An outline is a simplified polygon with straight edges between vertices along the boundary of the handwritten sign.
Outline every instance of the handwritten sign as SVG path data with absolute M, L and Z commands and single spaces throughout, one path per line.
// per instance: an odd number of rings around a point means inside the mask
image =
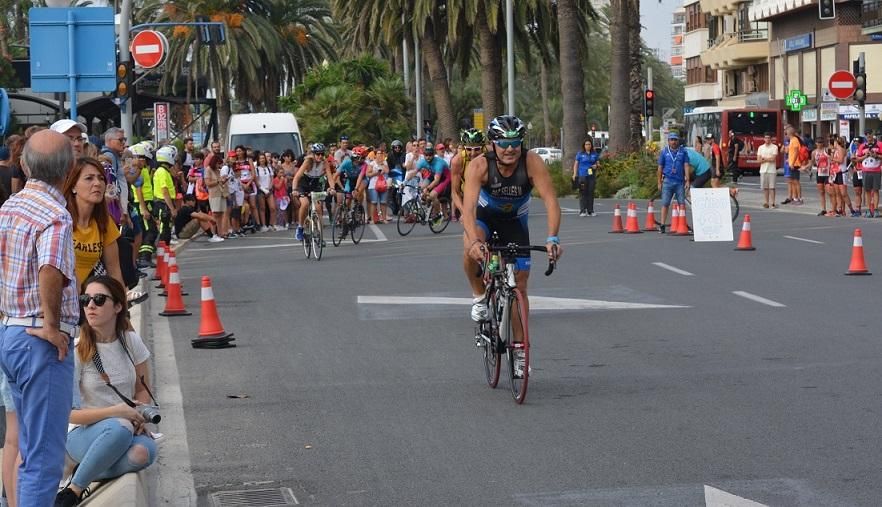
M 695 242 L 722 241 L 734 241 L 734 236 L 731 216 L 731 206 L 728 188 L 711 188 L 709 189 L 691 189 L 691 197 L 694 238 Z

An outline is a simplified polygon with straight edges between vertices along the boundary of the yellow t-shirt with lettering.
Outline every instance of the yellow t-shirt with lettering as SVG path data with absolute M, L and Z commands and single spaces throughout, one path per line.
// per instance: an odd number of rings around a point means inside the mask
M 104 248 L 117 240 L 120 233 L 112 218 L 108 217 L 105 233 L 102 238 L 97 222 L 93 219 L 86 228 L 74 227 L 73 238 L 75 254 L 75 267 L 78 283 L 82 285 L 103 254 Z

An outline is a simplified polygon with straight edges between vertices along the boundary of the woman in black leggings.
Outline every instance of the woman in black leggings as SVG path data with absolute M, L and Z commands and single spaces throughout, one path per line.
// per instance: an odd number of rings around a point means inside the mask
M 578 182 L 580 198 L 580 217 L 595 216 L 594 208 L 594 191 L 596 183 L 596 172 L 598 168 L 599 156 L 595 151 L 593 145 L 593 141 L 589 136 L 583 144 L 583 149 L 579 151 L 576 155 L 573 168 L 573 180 Z

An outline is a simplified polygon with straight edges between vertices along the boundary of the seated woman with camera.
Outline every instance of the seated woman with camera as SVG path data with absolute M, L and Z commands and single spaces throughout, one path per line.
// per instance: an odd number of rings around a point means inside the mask
M 93 481 L 118 477 L 126 473 L 139 471 L 153 463 L 157 454 L 157 444 L 145 426 L 147 422 L 157 423 L 160 419 L 158 408 L 151 403 L 153 397 L 148 387 L 148 359 L 150 354 L 139 335 L 129 330 L 126 315 L 126 292 L 121 283 L 107 275 L 88 279 L 80 301 L 86 318 L 75 347 L 75 367 L 73 409 L 70 416 L 70 423 L 77 426 L 69 432 L 66 445 L 67 455 L 77 464 L 69 484 L 57 494 L 55 506 L 73 506 L 79 504 L 88 485 Z

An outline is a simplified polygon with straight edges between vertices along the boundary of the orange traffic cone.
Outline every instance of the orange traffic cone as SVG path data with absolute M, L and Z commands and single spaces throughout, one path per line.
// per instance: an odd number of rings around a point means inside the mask
M 167 261 L 165 270 L 166 278 L 171 266 L 177 266 L 176 255 L 172 249 L 166 252 Z M 182 282 L 180 283 L 181 291 L 181 295 L 186 296 L 190 294 L 184 290 Z M 167 287 L 167 281 L 166 286 L 164 291 L 158 295 L 164 297 L 168 296 Z M 177 269 L 180 270 L 180 268 Z
M 166 246 L 164 242 L 160 241 L 157 247 L 156 254 L 156 268 L 153 277 L 150 279 L 153 281 L 162 281 L 162 274 L 165 269 L 164 260 L 164 254 Z
M 172 265 L 169 267 L 168 296 L 166 303 L 165 310 L 158 314 L 162 316 L 188 316 L 193 314 L 186 311 L 182 297 L 178 273 L 177 265 Z
M 657 229 L 657 225 L 656 221 L 654 217 L 655 210 L 653 205 L 654 201 L 650 200 L 648 206 L 647 213 L 644 227 L 643 231 L 654 231 Z
M 163 253 L 162 261 L 163 265 L 163 269 L 161 275 L 160 283 L 155 287 L 159 289 L 163 289 L 167 286 L 170 272 L 169 265 L 170 257 L 169 252 L 170 251 L 166 249 Z
M 218 314 L 211 284 L 211 279 L 207 276 L 202 276 L 201 304 L 201 311 L 200 326 L 198 338 L 191 340 L 191 345 L 196 348 L 223 348 L 223 346 L 236 346 L 229 343 L 236 339 L 230 337 L 235 333 L 226 333 Z
M 685 206 L 679 206 L 679 217 L 678 228 L 675 232 L 675 235 L 680 236 L 687 236 L 690 234 L 689 229 L 686 210 Z
M 671 220 L 670 227 L 668 231 L 668 235 L 675 235 L 679 228 L 680 215 L 679 212 L 679 205 L 675 203 L 671 205 Z
M 620 204 L 616 204 L 614 211 L 612 229 L 609 233 L 623 233 L 624 231 L 621 214 Z
M 752 239 L 750 215 L 746 213 L 744 220 L 740 238 L 735 250 L 748 251 L 752 251 L 756 249 L 752 244 Z
M 626 226 L 625 233 L 630 234 L 642 233 L 639 226 L 639 221 L 637 215 L 636 205 L 633 203 L 629 203 L 628 205 Z
M 846 275 L 871 275 L 866 266 L 864 258 L 862 235 L 861 229 L 857 228 L 854 232 L 852 254 L 849 269 Z

